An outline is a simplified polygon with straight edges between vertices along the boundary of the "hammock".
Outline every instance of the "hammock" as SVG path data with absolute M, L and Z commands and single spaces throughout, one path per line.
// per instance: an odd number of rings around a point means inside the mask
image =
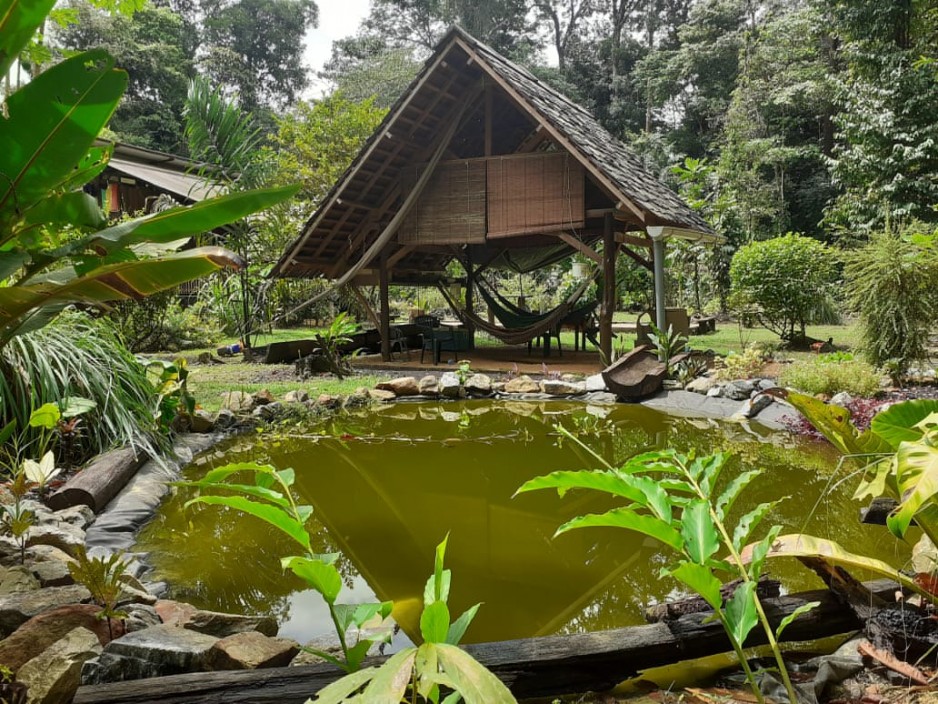
M 536 314 L 528 312 L 514 313 L 500 306 L 494 297 L 477 283 L 477 288 L 502 326 L 493 325 L 486 320 L 468 312 L 454 301 L 445 287 L 440 286 L 441 291 L 449 304 L 464 323 L 469 323 L 507 344 L 524 344 L 553 329 L 571 313 L 579 313 L 582 309 L 595 307 L 595 303 L 591 302 L 575 309 L 573 307 L 586 291 L 598 273 L 598 269 L 589 277 L 585 278 L 564 302 L 552 310 L 542 314 Z

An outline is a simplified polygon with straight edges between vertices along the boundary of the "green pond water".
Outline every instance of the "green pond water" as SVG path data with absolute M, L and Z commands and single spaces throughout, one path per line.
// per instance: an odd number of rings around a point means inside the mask
M 736 505 L 737 516 L 760 502 L 786 497 L 770 520 L 784 525 L 783 532 L 804 531 L 839 541 L 847 548 L 896 563 L 905 557 L 883 528 L 858 523 L 859 504 L 850 499 L 857 480 L 836 475 L 836 454 L 826 445 L 736 424 L 671 417 L 640 406 L 593 407 L 571 403 L 471 402 L 399 404 L 336 420 L 323 427 L 296 428 L 279 434 L 236 438 L 189 466 L 185 477 L 197 480 L 210 466 L 253 459 L 296 469 L 296 491 L 316 510 L 310 524 L 317 552 L 341 552 L 339 565 L 348 589 L 340 599 L 350 603 L 379 599 L 395 601 L 394 618 L 401 628 L 396 644 L 419 634 L 420 597 L 432 566 L 435 545 L 449 532 L 447 564 L 454 571 L 450 608 L 455 614 L 479 601 L 484 603 L 465 640 L 471 642 L 589 631 L 642 623 L 643 607 L 682 595 L 672 580 L 659 577 L 659 568 L 670 559 L 655 543 L 636 534 L 616 529 L 580 530 L 552 539 L 556 527 L 572 516 L 609 509 L 615 503 L 595 493 L 572 493 L 563 498 L 547 491 L 511 497 L 525 480 L 553 470 L 595 467 L 586 452 L 556 435 L 555 424 L 562 424 L 612 462 L 652 448 L 731 452 L 734 456 L 721 481 L 757 466 L 767 470 Z M 281 624 L 281 634 L 305 642 L 331 631 L 328 613 L 317 594 L 304 590 L 302 582 L 282 573 L 278 558 L 296 552 L 294 544 L 261 521 L 220 507 L 198 506 L 183 510 L 192 491 L 177 487 L 139 537 L 137 550 L 149 553 L 153 579 L 167 581 L 170 596 L 211 610 L 273 614 Z M 782 560 L 768 566 L 788 591 L 817 588 L 820 581 L 796 562 Z

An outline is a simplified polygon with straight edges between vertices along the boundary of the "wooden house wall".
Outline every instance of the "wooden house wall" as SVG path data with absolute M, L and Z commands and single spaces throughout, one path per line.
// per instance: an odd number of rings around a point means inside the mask
M 426 188 L 398 232 L 398 241 L 402 244 L 440 245 L 445 244 L 481 244 L 485 242 L 486 226 L 486 172 L 484 160 L 460 160 L 439 163 Z M 415 169 L 406 171 L 402 180 L 405 190 L 411 189 L 419 176 Z

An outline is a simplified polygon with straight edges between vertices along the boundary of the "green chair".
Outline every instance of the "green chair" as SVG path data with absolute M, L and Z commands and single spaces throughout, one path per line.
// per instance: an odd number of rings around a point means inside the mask
M 452 351 L 458 360 L 458 342 L 454 331 L 440 328 L 440 319 L 429 315 L 415 317 L 414 322 L 418 329 L 422 338 L 421 357 L 421 363 L 423 363 L 426 350 L 430 350 L 435 364 L 440 364 L 441 351 Z

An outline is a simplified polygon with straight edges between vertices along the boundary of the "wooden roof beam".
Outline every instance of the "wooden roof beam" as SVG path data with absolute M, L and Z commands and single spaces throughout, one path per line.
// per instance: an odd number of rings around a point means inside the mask
M 564 232 L 557 235 L 560 239 L 578 251 L 597 263 L 602 265 L 604 261 L 602 255 L 594 250 L 588 245 L 569 233 Z

